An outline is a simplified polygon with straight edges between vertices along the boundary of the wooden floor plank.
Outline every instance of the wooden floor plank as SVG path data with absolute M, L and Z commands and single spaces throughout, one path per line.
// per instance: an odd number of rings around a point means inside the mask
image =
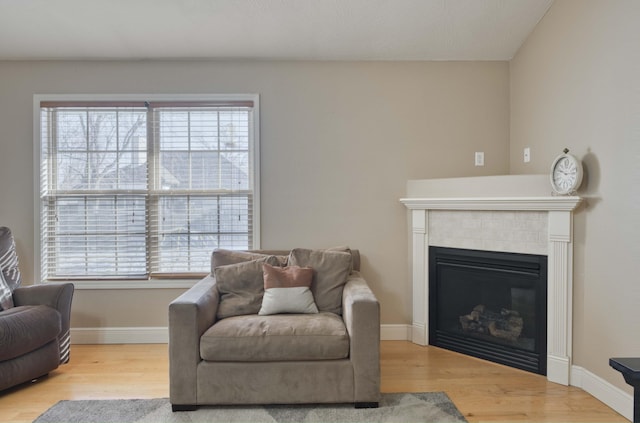
M 503 366 L 433 347 L 423 347 L 404 341 L 383 341 L 381 345 L 381 391 L 387 392 L 445 391 L 470 423 L 479 422 L 628 422 L 624 418 L 590 395 L 578 388 L 561 386 L 547 381 L 545 377 Z M 0 422 L 31 422 L 59 400 L 86 399 L 148 398 L 168 397 L 168 347 L 163 344 L 142 345 L 73 345 L 71 362 L 51 373 L 47 378 L 0 393 Z

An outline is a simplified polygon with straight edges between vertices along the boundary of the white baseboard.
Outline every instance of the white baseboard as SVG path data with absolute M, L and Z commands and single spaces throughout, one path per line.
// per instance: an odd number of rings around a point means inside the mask
M 71 344 L 134 344 L 157 343 L 168 343 L 168 327 L 110 327 L 105 328 L 71 328 Z M 381 340 L 410 340 L 411 329 L 411 325 L 395 324 L 390 324 L 386 325 L 381 325 Z
M 419 345 L 424 346 L 428 345 L 428 333 L 427 329 L 428 329 L 424 323 L 417 323 L 415 321 L 411 327 L 410 337 L 407 339 Z
M 404 341 L 411 340 L 411 325 L 399 324 L 382 324 L 381 327 L 381 340 L 392 340 L 397 341 L 399 340 Z
M 168 343 L 168 327 L 108 327 L 104 328 L 71 328 L 71 344 L 139 344 L 162 343 Z
M 547 356 L 547 367 L 546 371 L 548 380 L 553 382 L 567 386 L 570 385 L 570 376 L 571 370 L 570 361 L 568 357 L 561 357 L 549 354 Z
M 633 396 L 580 366 L 571 366 L 571 385 L 582 389 L 590 394 L 629 420 L 633 421 Z

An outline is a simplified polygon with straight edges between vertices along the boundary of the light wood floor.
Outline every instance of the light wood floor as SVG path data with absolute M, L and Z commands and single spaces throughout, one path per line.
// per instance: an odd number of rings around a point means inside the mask
M 628 422 L 623 417 L 580 389 L 547 382 L 544 377 L 498 365 L 433 347 L 422 347 L 403 341 L 383 341 L 381 349 L 382 392 L 408 392 L 445 391 L 469 422 L 529 421 L 540 422 Z M 149 398 L 168 397 L 168 370 L 167 345 L 72 345 L 71 363 L 61 367 L 42 380 L 0 393 L 0 422 L 30 422 L 59 400 L 82 399 Z

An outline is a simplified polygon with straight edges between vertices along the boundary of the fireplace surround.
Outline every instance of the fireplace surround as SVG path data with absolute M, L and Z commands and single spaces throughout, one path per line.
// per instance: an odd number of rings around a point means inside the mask
M 573 212 L 582 200 L 576 196 L 551 196 L 547 175 L 506 175 L 498 176 L 407 181 L 407 197 L 400 200 L 409 210 L 411 249 L 410 261 L 412 272 L 411 278 L 413 306 L 411 341 L 423 346 L 429 344 L 429 247 L 433 246 L 547 255 L 547 327 L 546 372 L 548 380 L 569 386 L 572 352 L 573 236 Z

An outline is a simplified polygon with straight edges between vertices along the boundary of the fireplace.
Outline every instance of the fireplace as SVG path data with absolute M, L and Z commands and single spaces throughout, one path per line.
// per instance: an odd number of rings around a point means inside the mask
M 449 248 L 429 246 L 429 344 L 540 374 L 546 375 L 547 277 L 547 257 L 542 255 Z
M 566 385 L 570 384 L 572 364 L 573 227 L 573 212 L 583 200 L 578 196 L 549 196 L 548 175 L 501 175 L 480 177 L 413 180 L 407 182 L 407 197 L 400 200 L 409 210 L 410 232 L 410 258 L 412 293 L 412 319 L 409 337 L 415 344 L 428 345 L 430 337 L 430 308 L 429 247 L 433 246 L 541 255 L 547 256 L 546 359 L 546 376 L 549 381 Z M 464 309 L 460 315 L 470 314 Z

